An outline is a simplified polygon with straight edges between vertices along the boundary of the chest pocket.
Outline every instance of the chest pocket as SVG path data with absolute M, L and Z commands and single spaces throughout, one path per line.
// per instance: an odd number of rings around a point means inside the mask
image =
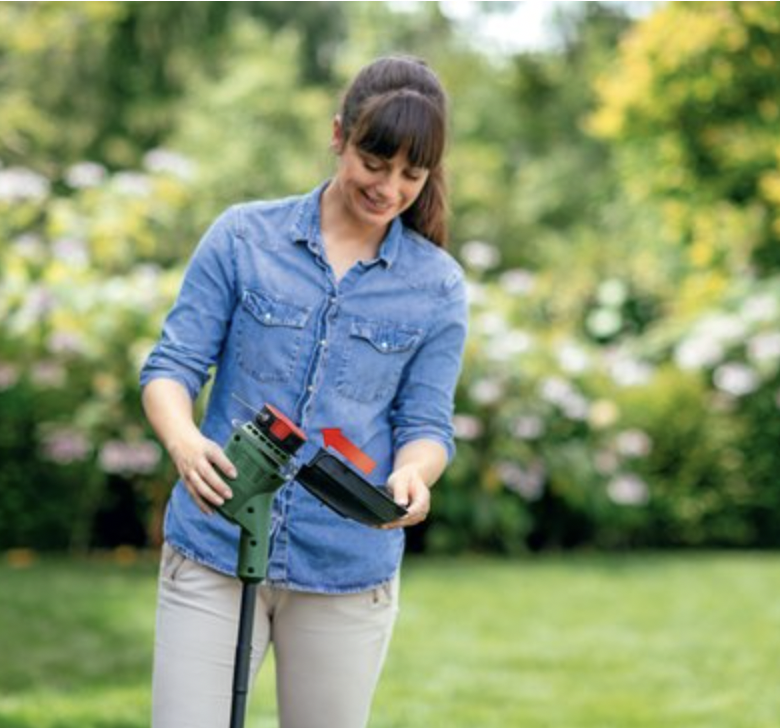
M 298 362 L 305 327 L 312 309 L 271 297 L 258 291 L 246 290 L 243 294 L 238 313 L 237 328 L 237 348 L 239 365 L 247 373 L 259 381 L 270 382 L 284 382 L 290 379 Z
M 359 401 L 368 402 L 393 396 L 399 383 L 405 364 L 410 360 L 423 338 L 422 330 L 392 323 L 355 320 L 349 326 L 349 335 L 342 354 L 337 383 L 338 390 L 345 396 Z

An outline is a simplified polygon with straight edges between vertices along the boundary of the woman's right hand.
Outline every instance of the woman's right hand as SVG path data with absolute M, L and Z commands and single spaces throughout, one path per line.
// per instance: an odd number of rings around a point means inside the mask
M 213 506 L 219 506 L 232 496 L 232 491 L 220 476 L 215 467 L 229 478 L 235 478 L 237 474 L 236 469 L 218 444 L 202 435 L 197 429 L 169 446 L 169 453 L 186 488 L 201 511 L 209 515 L 213 513 Z

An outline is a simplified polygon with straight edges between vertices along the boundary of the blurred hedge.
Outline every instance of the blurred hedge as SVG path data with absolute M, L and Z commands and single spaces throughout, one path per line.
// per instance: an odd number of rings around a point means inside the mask
M 424 54 L 440 71 L 453 99 L 452 185 L 454 252 L 468 270 L 472 297 L 471 330 L 457 401 L 458 456 L 436 490 L 432 518 L 414 537 L 429 550 L 489 549 L 505 552 L 579 546 L 776 546 L 780 537 L 780 498 L 774 485 L 780 466 L 780 282 L 776 274 L 778 198 L 775 187 L 780 149 L 773 119 L 774 58 L 780 27 L 776 3 L 670 3 L 636 25 L 612 7 L 586 2 L 565 17 L 564 40 L 557 50 L 498 58 L 472 45 L 434 3 L 400 13 L 378 3 L 355 3 L 320 27 L 315 3 L 304 3 L 298 19 L 276 6 L 274 18 L 233 7 L 200 44 L 198 30 L 216 10 L 211 3 L 167 45 L 152 40 L 181 17 L 173 6 L 160 15 L 146 4 L 104 3 L 69 14 L 67 4 L 0 5 L 0 52 L 12 61 L 0 83 L 6 101 L 0 128 L 0 545 L 54 548 L 154 543 L 174 473 L 141 414 L 136 374 L 176 293 L 186 259 L 206 224 L 225 205 L 244 198 L 305 191 L 330 170 L 327 141 L 338 88 L 367 57 L 398 49 Z M 124 48 L 149 57 L 128 76 L 128 97 L 114 108 L 101 95 Z M 93 115 L 66 99 L 90 73 L 98 80 Z M 31 106 L 29 90 L 54 62 L 50 90 Z M 56 155 L 60 135 L 69 143 Z

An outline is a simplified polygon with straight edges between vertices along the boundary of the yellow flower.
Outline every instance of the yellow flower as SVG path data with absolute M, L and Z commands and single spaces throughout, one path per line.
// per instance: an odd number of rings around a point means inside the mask
M 611 426 L 619 419 L 620 412 L 618 407 L 612 400 L 600 399 L 593 402 L 589 412 L 589 422 L 592 427 L 596 429 L 603 429 Z
M 689 257 L 692 263 L 697 267 L 704 268 L 711 264 L 714 258 L 714 250 L 712 245 L 705 241 L 701 240 L 697 240 L 692 245 L 689 252 Z

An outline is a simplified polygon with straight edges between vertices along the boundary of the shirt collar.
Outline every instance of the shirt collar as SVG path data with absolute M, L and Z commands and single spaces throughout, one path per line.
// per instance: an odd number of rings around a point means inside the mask
M 294 216 L 291 231 L 291 240 L 295 243 L 306 243 L 309 249 L 315 254 L 319 254 L 322 249 L 322 240 L 320 222 L 320 205 L 321 195 L 331 181 L 327 179 L 307 195 L 302 198 L 298 204 L 298 208 Z M 400 217 L 396 217 L 391 223 L 379 249 L 377 260 L 382 262 L 388 269 L 392 266 L 398 257 L 404 228 Z

